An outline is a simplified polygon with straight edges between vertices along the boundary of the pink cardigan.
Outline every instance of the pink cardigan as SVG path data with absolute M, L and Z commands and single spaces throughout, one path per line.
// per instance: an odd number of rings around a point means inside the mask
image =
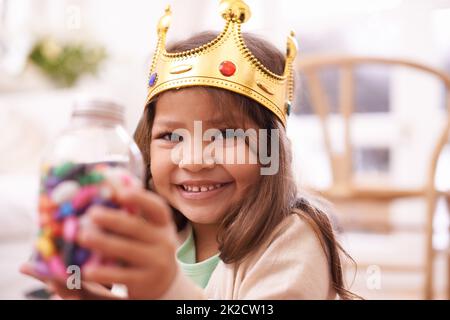
M 220 261 L 213 273 L 205 289 L 198 287 L 179 269 L 174 282 L 161 299 L 258 299 L 335 299 L 336 295 L 330 281 L 331 277 L 329 264 L 325 253 L 313 229 L 295 213 L 288 217 L 275 229 L 270 238 L 257 252 L 238 266 L 231 264 L 226 264 Z M 180 241 L 184 240 L 181 236 Z

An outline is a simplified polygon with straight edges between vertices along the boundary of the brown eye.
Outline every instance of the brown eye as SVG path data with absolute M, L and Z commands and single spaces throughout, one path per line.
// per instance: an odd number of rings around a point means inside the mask
M 160 139 L 167 141 L 174 142 L 179 142 L 183 141 L 183 137 L 182 136 L 175 133 L 165 133 L 160 136 Z

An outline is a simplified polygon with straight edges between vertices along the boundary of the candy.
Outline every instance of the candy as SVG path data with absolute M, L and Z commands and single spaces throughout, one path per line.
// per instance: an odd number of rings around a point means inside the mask
M 88 174 L 80 177 L 79 176 L 78 182 L 83 186 L 87 185 L 96 184 L 104 180 L 104 176 L 101 174 L 97 172 L 92 172 Z
M 47 225 L 51 222 L 52 218 L 52 213 L 47 212 L 43 211 L 42 211 L 39 217 L 39 223 L 41 227 L 41 228 Z
M 77 246 L 75 250 L 74 257 L 74 264 L 81 266 L 82 265 L 87 262 L 90 257 L 91 254 L 90 251 L 83 248 Z
M 48 223 L 47 225 L 42 228 L 41 231 L 41 236 L 44 237 L 50 238 L 52 234 L 51 229 Z
M 41 195 L 39 199 L 39 211 L 42 213 L 48 213 L 52 214 L 57 208 L 57 205 L 46 195 Z
M 49 164 L 43 163 L 45 164 L 42 164 L 40 169 L 41 171 L 41 175 L 44 177 L 48 175 L 50 171 L 51 168 Z
M 38 239 L 38 240 L 36 244 L 37 249 L 40 254 L 46 259 L 50 258 L 55 252 L 55 247 L 52 241 L 49 237 L 43 236 Z
M 88 204 L 95 196 L 98 192 L 98 188 L 94 186 L 88 186 L 80 189 L 73 199 L 72 202 L 73 207 L 78 210 L 85 208 Z
M 59 204 L 60 204 L 69 200 L 77 193 L 80 188 L 80 186 L 77 182 L 70 180 L 69 181 L 65 181 L 61 183 L 57 186 L 54 189 L 51 194 L 51 199 L 54 203 Z
M 108 168 L 108 165 L 105 163 L 102 163 L 94 165 L 93 169 L 94 171 L 98 171 L 100 172 Z
M 75 243 L 68 242 L 66 243 L 65 244 L 63 250 L 63 257 L 65 265 L 68 266 L 76 264 L 75 262 L 74 255 L 76 246 Z
M 56 248 L 58 251 L 59 252 L 63 250 L 66 244 L 66 243 L 63 238 L 59 237 L 55 237 L 57 238 L 54 238 L 54 243 L 56 247 Z
M 63 232 L 63 236 L 64 240 L 71 242 L 75 241 L 77 232 L 78 230 L 78 221 L 79 220 L 74 217 L 68 217 L 64 222 Z
M 78 164 L 67 162 L 55 167 L 48 167 L 43 169 L 40 190 L 39 204 L 40 220 L 40 229 L 38 238 L 36 242 L 35 258 L 36 268 L 41 274 L 66 277 L 65 267 L 72 265 L 78 265 L 83 268 L 87 265 L 110 264 L 116 265 L 117 261 L 103 258 L 99 255 L 79 246 L 75 241 L 80 228 L 99 228 L 86 213 L 90 206 L 96 205 L 119 210 L 122 206 L 117 202 L 116 191 L 120 188 L 139 185 L 139 181 L 124 168 L 117 163 Z M 122 209 L 133 211 L 126 206 Z
M 60 220 L 61 219 L 68 217 L 76 213 L 71 202 L 66 202 L 61 205 L 57 214 L 56 219 Z
M 48 266 L 49 264 L 49 268 L 52 273 L 53 274 L 60 277 L 66 277 L 67 273 L 66 272 L 66 267 L 64 263 L 61 258 L 61 257 L 54 255 L 50 260 Z
M 44 276 L 48 276 L 52 274 L 51 273 L 48 266 L 45 262 L 41 261 L 36 261 L 35 263 L 34 261 L 33 267 L 34 271 L 40 275 Z
M 62 232 L 63 232 L 61 223 L 58 222 L 54 220 L 53 220 L 48 223 L 49 235 L 49 236 L 54 237 L 58 237 L 62 236 Z
M 104 180 L 104 176 L 102 174 L 95 172 L 94 172 L 89 175 L 89 176 L 91 183 L 96 184 L 102 182 Z
M 75 165 L 74 164 L 70 162 L 67 162 L 53 169 L 53 173 L 56 177 L 61 178 L 63 178 L 69 174 L 75 167 Z
M 45 180 L 44 185 L 45 188 L 50 190 L 57 186 L 62 180 L 59 178 L 55 176 L 50 176 Z

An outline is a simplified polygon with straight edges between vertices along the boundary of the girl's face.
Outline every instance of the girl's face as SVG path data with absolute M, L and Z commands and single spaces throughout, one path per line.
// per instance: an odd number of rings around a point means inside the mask
M 201 142 L 202 148 L 194 147 L 194 126 L 199 130 L 199 120 L 202 128 L 201 137 L 206 130 L 214 128 L 219 130 L 230 129 L 239 129 L 227 127 L 211 96 L 204 90 L 200 88 L 192 88 L 183 90 L 166 92 L 158 99 L 151 136 L 151 172 L 155 190 L 192 222 L 199 224 L 218 224 L 230 205 L 237 202 L 245 197 L 248 187 L 257 183 L 260 176 L 259 164 L 248 161 L 244 164 L 239 164 L 234 161 L 226 161 L 218 165 L 213 153 L 211 157 L 203 152 L 207 146 L 220 141 L 224 144 L 223 151 L 224 155 L 228 149 L 234 148 L 235 154 L 239 151 L 245 150 L 247 160 L 250 152 L 248 145 L 244 143 L 238 147 L 239 142 L 231 143 L 226 147 L 226 140 L 231 138 L 224 135 L 216 135 L 211 140 Z M 190 152 L 174 152 L 185 148 L 181 144 L 190 144 Z M 172 133 L 178 129 L 184 129 L 185 134 L 192 138 Z M 246 121 L 246 128 L 258 129 L 250 121 Z M 236 108 L 230 107 L 230 113 L 237 112 Z

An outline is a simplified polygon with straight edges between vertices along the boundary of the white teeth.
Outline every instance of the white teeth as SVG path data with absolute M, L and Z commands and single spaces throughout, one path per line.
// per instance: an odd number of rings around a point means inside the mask
M 213 185 L 195 186 L 186 185 L 182 185 L 182 186 L 185 191 L 192 192 L 205 192 L 220 188 L 221 186 L 222 188 L 223 184 L 217 184 Z

